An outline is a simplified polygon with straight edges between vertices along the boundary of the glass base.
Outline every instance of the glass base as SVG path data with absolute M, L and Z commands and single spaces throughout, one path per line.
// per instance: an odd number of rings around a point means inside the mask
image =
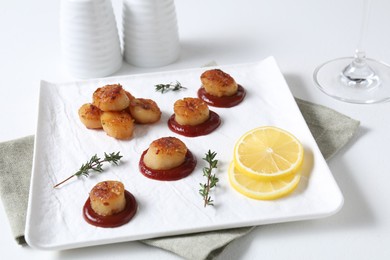
M 367 104 L 390 101 L 390 66 L 382 62 L 367 58 L 365 61 L 369 67 L 374 73 L 368 75 L 364 78 L 354 78 L 349 76 L 348 72 L 352 63 L 356 59 L 353 57 L 348 57 L 344 58 L 340 58 L 329 61 L 316 68 L 313 75 L 314 81 L 321 91 L 330 96 L 339 100 L 352 103 Z

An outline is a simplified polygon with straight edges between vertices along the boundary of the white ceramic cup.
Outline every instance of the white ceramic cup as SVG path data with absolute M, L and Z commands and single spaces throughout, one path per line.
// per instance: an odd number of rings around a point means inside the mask
M 121 67 L 123 58 L 121 52 L 118 32 L 111 2 L 110 0 L 61 0 L 60 21 L 60 31 L 62 56 L 65 63 L 70 74 L 77 78 L 94 78 L 107 76 L 115 72 Z
M 174 0 L 124 0 L 123 5 L 123 33 L 124 55 L 126 61 L 133 65 L 141 67 L 157 67 L 167 65 L 177 60 L 180 54 L 180 44 Z

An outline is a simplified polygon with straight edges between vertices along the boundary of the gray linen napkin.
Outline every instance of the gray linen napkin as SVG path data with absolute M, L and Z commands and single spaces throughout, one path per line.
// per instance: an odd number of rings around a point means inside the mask
M 24 233 L 32 164 L 34 136 L 28 136 L 20 139 L 0 143 L 0 194 L 14 236 L 18 244 L 25 244 Z M 296 99 L 298 105 L 324 157 L 328 159 L 343 147 L 352 137 L 356 131 L 359 125 L 359 121 L 352 119 L 329 108 L 298 99 Z M 173 252 L 187 259 L 213 259 L 233 240 L 243 236 L 252 230 L 253 227 L 241 228 L 192 234 L 170 237 L 151 239 L 140 241 L 150 245 L 165 249 Z

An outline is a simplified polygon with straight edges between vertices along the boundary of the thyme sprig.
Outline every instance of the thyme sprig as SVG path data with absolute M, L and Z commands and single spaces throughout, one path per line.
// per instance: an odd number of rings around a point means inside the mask
M 102 167 L 104 162 L 109 162 L 115 165 L 118 165 L 118 163 L 122 157 L 119 152 L 115 153 L 115 152 L 109 154 L 105 153 L 104 154 L 104 159 L 99 158 L 96 154 L 91 157 L 91 159 L 81 166 L 79 170 L 75 173 L 64 180 L 53 186 L 55 187 L 52 188 L 56 188 L 70 179 L 74 177 L 84 176 L 85 177 L 89 177 L 90 171 L 100 172 L 99 173 L 103 172 L 103 168 Z
M 219 180 L 216 176 L 215 174 L 212 174 L 212 170 L 217 168 L 218 160 L 214 160 L 217 154 L 216 152 L 211 152 L 209 149 L 206 154 L 205 158 L 201 158 L 204 160 L 208 163 L 208 167 L 204 167 L 203 170 L 203 176 L 207 177 L 207 182 L 204 184 L 200 183 L 200 187 L 201 187 L 199 191 L 200 195 L 203 197 L 204 203 L 204 208 L 208 205 L 214 206 L 213 202 L 214 202 L 211 198 L 210 194 L 210 190 L 216 186 Z
M 172 82 L 168 84 L 159 84 L 155 85 L 155 90 L 159 92 L 163 93 L 167 92 L 171 90 L 172 91 L 178 91 L 182 89 L 186 89 L 186 87 L 182 86 L 180 82 L 178 81 L 175 82 L 177 83 L 172 83 Z

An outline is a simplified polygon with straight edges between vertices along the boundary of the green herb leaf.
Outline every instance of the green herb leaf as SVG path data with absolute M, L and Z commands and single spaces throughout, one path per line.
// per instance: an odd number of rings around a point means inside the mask
M 64 180 L 53 186 L 55 188 L 59 186 L 67 181 L 73 177 L 83 176 L 85 177 L 89 177 L 90 171 L 94 171 L 100 173 L 104 171 L 102 167 L 104 162 L 109 162 L 113 164 L 118 165 L 118 163 L 122 157 L 119 152 L 115 153 L 115 152 L 109 154 L 105 153 L 104 154 L 104 159 L 99 158 L 96 154 L 91 157 L 91 159 L 81 166 L 79 170 L 75 173 Z
M 171 90 L 174 91 L 178 91 L 182 89 L 186 89 L 186 87 L 182 86 L 180 82 L 178 81 L 176 81 L 176 83 L 163 84 L 159 84 L 155 85 L 155 90 L 160 92 L 163 93 L 167 92 Z
M 205 154 L 205 158 L 201 158 L 204 160 L 208 163 L 208 167 L 204 167 L 203 170 L 203 176 L 207 178 L 207 182 L 204 184 L 200 183 L 201 188 L 199 191 L 200 195 L 203 197 L 204 203 L 204 207 L 208 206 L 206 205 L 214 206 L 213 201 L 211 198 L 210 193 L 210 189 L 216 187 L 219 180 L 215 175 L 216 174 L 212 174 L 212 170 L 217 168 L 218 160 L 214 160 L 217 154 L 216 152 L 211 152 L 210 150 Z

